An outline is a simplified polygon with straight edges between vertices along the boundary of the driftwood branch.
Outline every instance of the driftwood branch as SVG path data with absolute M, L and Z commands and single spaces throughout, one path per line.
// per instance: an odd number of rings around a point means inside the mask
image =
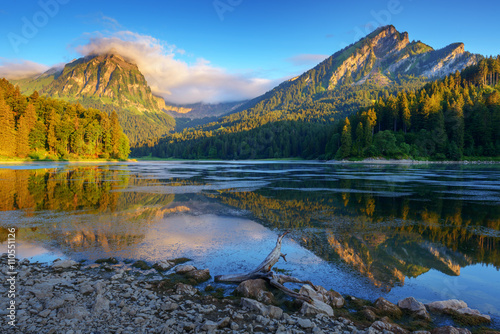
M 282 284 L 286 283 L 296 283 L 309 284 L 317 291 L 317 287 L 309 281 L 304 281 L 290 276 L 274 274 L 271 270 L 274 265 L 278 262 L 281 256 L 286 262 L 286 254 L 282 254 L 281 251 L 282 240 L 285 235 L 289 233 L 289 231 L 287 231 L 280 235 L 279 234 L 275 247 L 257 268 L 250 272 L 241 274 L 220 275 L 215 277 L 215 282 L 225 282 L 238 283 L 252 279 L 258 279 L 258 278 L 267 280 L 271 285 L 290 296 L 307 302 L 312 303 L 312 299 L 308 296 L 289 289 Z

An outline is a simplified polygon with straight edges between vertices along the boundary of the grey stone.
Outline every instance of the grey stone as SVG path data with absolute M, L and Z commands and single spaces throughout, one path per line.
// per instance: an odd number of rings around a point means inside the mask
M 90 314 L 87 309 L 82 306 L 66 306 L 61 308 L 57 314 L 58 318 L 65 319 L 76 319 L 80 321 L 89 316 Z
M 380 311 L 380 313 L 387 315 L 399 317 L 403 314 L 402 313 L 401 308 L 396 305 L 388 301 L 385 298 L 381 297 L 375 301 L 374 305 L 376 309 Z
M 471 332 L 467 329 L 460 328 L 456 328 L 452 326 L 442 326 L 444 327 L 433 328 L 435 329 L 431 330 L 431 334 L 471 334 Z
M 274 299 L 274 295 L 267 289 L 266 282 L 262 279 L 255 279 L 253 280 L 247 280 L 240 283 L 236 289 L 236 292 L 240 295 L 249 298 L 255 299 L 266 304 L 272 304 Z
M 178 303 L 166 302 L 161 307 L 162 310 L 165 311 L 170 311 L 177 310 L 179 307 Z
M 174 266 L 174 264 L 169 261 L 165 260 L 162 260 L 160 261 L 153 266 L 161 271 L 165 271 L 168 270 Z
M 297 322 L 297 323 L 301 328 L 308 329 L 314 327 L 314 325 L 312 321 L 308 319 L 300 318 L 299 318 Z
M 201 329 L 205 331 L 214 331 L 218 327 L 217 323 L 216 323 L 212 321 L 208 320 L 202 325 Z
M 68 259 L 65 260 L 57 260 L 53 262 L 52 267 L 55 269 L 67 269 L 75 266 L 79 264 L 75 261 Z
M 246 298 L 242 298 L 241 300 L 242 306 L 243 307 L 257 312 L 264 316 L 276 319 L 280 319 L 281 318 L 283 314 L 283 310 L 280 308 L 275 306 L 269 305 L 265 305 L 255 300 Z
M 231 322 L 231 318 L 230 317 L 226 317 L 222 319 L 217 323 L 217 328 L 221 329 L 222 328 L 228 327 L 229 326 Z
M 87 295 L 91 294 L 94 290 L 94 289 L 91 285 L 87 283 L 80 286 L 79 292 L 83 295 Z
M 27 291 L 29 291 L 35 295 L 38 299 L 49 298 L 53 297 L 53 292 L 52 294 L 53 289 L 53 285 L 48 283 L 39 283 L 34 285 Z
M 93 314 L 98 314 L 104 312 L 108 312 L 109 310 L 110 301 L 105 297 L 104 296 L 99 294 L 96 299 L 93 306 L 92 310 Z
M 412 315 L 419 318 L 430 321 L 432 319 L 431 318 L 424 305 L 424 304 L 418 301 L 413 297 L 408 297 L 404 299 L 399 301 L 398 302 L 398 306 L 402 309 L 412 312 Z
M 63 306 L 65 302 L 64 299 L 58 298 L 52 298 L 51 300 L 50 298 L 46 304 L 46 308 L 52 310 L 57 309 Z
M 363 315 L 364 318 L 372 322 L 376 320 L 377 318 L 376 314 L 371 310 L 366 308 L 360 311 L 361 315 Z
M 408 334 L 409 332 L 408 330 L 404 329 L 396 324 L 390 322 L 386 316 L 382 320 L 376 321 L 370 326 L 370 329 L 373 329 L 377 331 L 383 332 L 387 331 L 391 332 L 395 334 Z
M 430 303 L 426 304 L 426 305 L 429 309 L 432 312 L 443 313 L 449 310 L 456 310 L 461 309 L 467 307 L 467 305 L 464 301 L 455 299 L 450 299 L 452 300 L 437 301 Z
M 331 317 L 335 314 L 334 313 L 332 307 L 318 300 L 313 300 L 313 304 L 307 303 L 309 302 L 304 302 L 301 307 L 300 312 L 305 315 L 311 315 L 324 314 Z
M 487 322 L 487 323 L 491 322 L 491 318 L 489 315 L 481 314 L 478 310 L 469 308 L 470 307 L 466 307 L 464 308 L 463 308 L 456 310 L 457 313 L 462 315 L 466 315 L 475 319 L 481 322 Z
M 193 286 L 181 283 L 179 283 L 175 286 L 176 292 L 177 294 L 186 295 L 192 296 L 198 292 L 198 289 L 194 288 Z
M 175 272 L 179 274 L 184 274 L 190 271 L 196 270 L 196 268 L 194 266 L 190 265 L 180 265 L 175 268 Z
M 210 279 L 211 277 L 209 269 L 198 270 L 196 269 L 186 272 L 184 275 L 189 278 L 193 278 L 197 283 L 201 283 L 206 281 Z
M 50 309 L 46 309 L 42 311 L 38 314 L 42 317 L 45 318 L 51 313 L 51 310 Z

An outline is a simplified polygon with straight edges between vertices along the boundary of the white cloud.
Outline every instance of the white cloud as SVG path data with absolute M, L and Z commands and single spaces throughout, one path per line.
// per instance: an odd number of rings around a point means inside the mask
M 295 66 L 312 66 L 316 65 L 330 56 L 326 55 L 318 54 L 300 54 L 286 59 L 289 62 Z
M 260 95 L 272 88 L 275 83 L 269 79 L 257 78 L 247 75 L 229 72 L 225 69 L 213 66 L 206 60 L 200 57 L 193 65 L 179 59 L 177 55 L 182 55 L 186 52 L 173 45 L 169 45 L 153 37 L 128 31 L 120 31 L 107 36 L 97 34 L 88 38 L 87 43 L 76 47 L 76 51 L 82 55 L 117 53 L 129 61 L 135 63 L 144 75 L 154 94 L 164 97 L 167 101 L 175 103 L 192 103 L 201 102 L 212 103 L 224 101 L 234 101 L 252 98 Z
M 11 80 L 21 79 L 26 78 L 43 73 L 50 68 L 45 65 L 26 60 L 16 60 L 16 61 L 5 59 L 0 59 L 0 78 L 5 78 Z

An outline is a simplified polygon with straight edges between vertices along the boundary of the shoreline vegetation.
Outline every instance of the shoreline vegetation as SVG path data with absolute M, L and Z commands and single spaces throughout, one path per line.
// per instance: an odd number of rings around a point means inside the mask
M 310 160 L 298 158 L 261 159 L 233 160 L 209 159 L 199 159 L 161 158 L 148 156 L 144 157 L 132 157 L 128 159 L 97 159 L 93 158 L 67 159 L 52 159 L 12 158 L 0 156 L 0 164 L 16 164 L 40 162 L 59 162 L 78 163 L 82 162 L 87 163 L 118 162 L 148 162 L 163 161 L 167 162 L 184 161 L 213 161 L 256 162 L 271 162 L 275 161 L 280 162 L 323 162 L 329 164 L 373 164 L 388 165 L 392 164 L 407 165 L 417 164 L 421 165 L 428 164 L 461 164 L 465 165 L 470 164 L 500 164 L 500 158 L 496 159 L 489 157 L 471 157 L 456 161 L 450 160 L 425 160 L 403 159 L 372 158 L 358 159 L 330 160 Z
M 424 305 L 411 297 L 399 301 L 397 305 L 379 297 L 373 302 L 319 288 L 317 293 L 307 284 L 300 288 L 300 293 L 306 293 L 314 300 L 312 304 L 284 297 L 260 280 L 250 280 L 236 285 L 213 286 L 209 269 L 200 270 L 188 264 L 190 260 L 185 258 L 161 261 L 152 266 L 144 261 L 122 262 L 113 257 L 84 263 L 58 259 L 50 264 L 31 262 L 27 259 L 18 261 L 16 267 L 16 310 L 13 315 L 17 330 L 26 333 L 88 333 L 92 332 L 127 333 L 212 333 L 345 333 L 370 334 L 387 333 L 408 334 L 412 332 L 422 334 L 463 334 L 500 333 L 489 327 L 489 317 L 467 307 L 464 302 L 455 300 L 437 302 Z M 4 320 L 0 326 L 3 332 L 8 332 L 13 328 Z M 5 283 L 8 277 L 6 272 L 0 271 L 0 277 Z M 7 306 L 7 294 L 1 294 L 0 299 Z M 0 312 L 7 319 L 10 311 L 4 308 Z M 1 256 L 2 263 L 7 263 L 7 253 Z M 229 293 L 235 287 L 235 293 Z

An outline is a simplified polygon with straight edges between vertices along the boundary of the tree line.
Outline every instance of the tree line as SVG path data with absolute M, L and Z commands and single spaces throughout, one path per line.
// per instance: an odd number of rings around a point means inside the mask
M 36 91 L 29 96 L 22 95 L 19 89 L 5 79 L 0 79 L 0 143 L 0 156 L 23 158 L 30 157 L 36 159 L 107 158 L 120 159 L 126 159 L 130 152 L 129 140 L 122 130 L 116 112 L 112 111 L 110 116 L 104 112 L 91 108 L 85 108 L 80 105 L 41 96 Z
M 465 157 L 496 157 L 500 155 L 500 88 L 498 82 L 500 71 L 500 56 L 481 60 L 477 65 L 469 67 L 461 73 L 457 72 L 442 79 L 428 84 L 418 91 L 401 91 L 384 99 L 380 98 L 372 105 L 336 123 L 325 150 L 325 157 L 339 159 L 383 156 L 393 158 L 422 158 L 460 160 Z

